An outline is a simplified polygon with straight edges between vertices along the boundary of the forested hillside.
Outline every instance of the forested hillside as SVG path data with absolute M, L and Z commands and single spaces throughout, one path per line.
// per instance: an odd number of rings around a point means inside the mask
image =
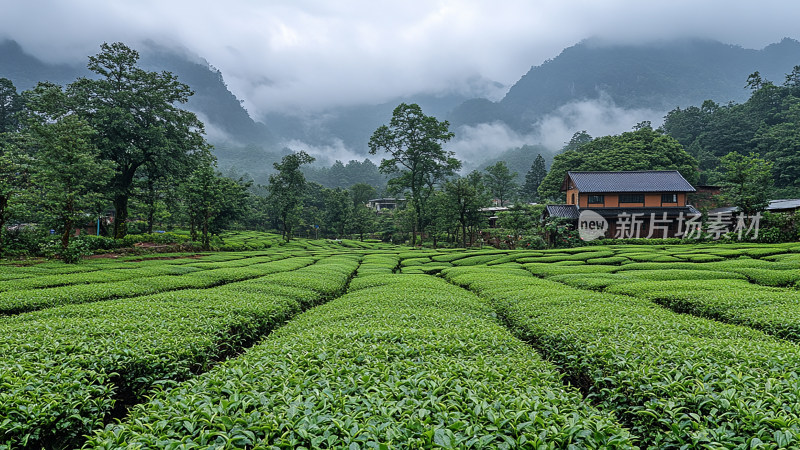
M 773 189 L 772 198 L 800 197 L 800 66 L 795 65 L 791 72 L 782 76 L 768 79 L 759 73 L 752 74 L 746 82 L 753 93 L 746 102 L 739 104 L 729 104 L 721 105 L 709 99 L 700 105 L 673 109 L 667 116 L 662 129 L 678 140 L 699 163 L 702 183 L 718 183 L 722 177 L 719 164 L 727 154 L 753 155 L 771 164 Z

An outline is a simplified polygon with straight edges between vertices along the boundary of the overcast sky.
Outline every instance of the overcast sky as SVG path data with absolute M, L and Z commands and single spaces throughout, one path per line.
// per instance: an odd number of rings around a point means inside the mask
M 707 37 L 750 48 L 761 48 L 786 36 L 798 38 L 800 26 L 800 2 L 785 0 L 746 1 L 742 0 L 535 0 L 455 1 L 411 0 L 397 1 L 353 0 L 0 0 L 0 37 L 16 39 L 26 51 L 49 61 L 85 62 L 87 55 L 98 53 L 100 42 L 122 41 L 132 46 L 147 39 L 166 45 L 182 46 L 200 55 L 222 71 L 230 88 L 254 115 L 271 110 L 312 111 L 329 106 L 357 102 L 383 102 L 399 95 L 455 89 L 469 90 L 470 80 L 480 76 L 510 86 L 532 66 L 556 56 L 562 49 L 592 35 L 613 42 L 638 42 L 677 37 Z

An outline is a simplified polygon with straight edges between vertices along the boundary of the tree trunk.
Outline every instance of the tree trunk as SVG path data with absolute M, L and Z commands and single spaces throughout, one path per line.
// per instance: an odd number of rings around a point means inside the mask
M 128 194 L 116 194 L 113 200 L 113 204 L 115 209 L 114 232 L 114 239 L 121 239 L 125 237 L 127 233 L 128 207 Z
M 62 250 L 67 250 L 69 243 L 71 233 L 74 223 L 70 220 L 66 220 L 64 224 L 64 231 L 61 237 L 61 242 Z
M 130 188 L 133 182 L 133 178 L 139 165 L 125 167 L 116 177 L 114 181 L 115 192 L 113 201 L 116 214 L 114 225 L 114 239 L 119 239 L 124 238 L 127 234 L 127 222 L 129 215 L 128 208 L 128 204 L 130 193 Z
M 8 205 L 8 201 L 9 197 L 7 196 L 0 196 L 0 255 L 4 254 L 3 253 L 3 236 L 5 232 L 6 216 L 6 210 Z
M 68 197 L 66 205 L 67 218 L 65 218 L 64 223 L 64 231 L 61 238 L 62 249 L 67 250 L 69 244 L 70 236 L 73 230 L 74 224 L 74 220 L 71 218 L 74 217 L 74 203 L 72 199 Z
M 195 215 L 190 213 L 190 237 L 191 241 L 196 242 L 197 240 L 196 219 Z
M 421 235 L 422 231 L 421 223 L 422 219 L 421 214 L 421 206 L 419 200 L 416 195 L 412 194 L 414 198 L 414 208 L 415 216 L 413 221 L 412 230 L 412 247 L 416 247 L 417 237 L 417 233 L 420 232 L 420 242 L 422 239 Z
M 202 237 L 202 245 L 204 250 L 210 250 L 210 240 L 208 236 L 209 215 L 207 211 L 203 216 Z
M 147 233 L 152 235 L 153 231 L 153 226 L 154 216 L 153 209 L 154 208 L 150 207 L 148 212 L 147 225 Z
M 147 214 L 147 233 L 152 235 L 153 231 L 154 214 L 155 206 L 155 196 L 156 196 L 154 183 L 152 179 L 148 178 L 147 189 L 148 189 L 147 196 L 147 205 L 148 209 Z
M 283 226 L 283 236 L 286 242 L 290 242 L 290 231 L 288 221 L 288 214 L 284 214 L 282 218 Z

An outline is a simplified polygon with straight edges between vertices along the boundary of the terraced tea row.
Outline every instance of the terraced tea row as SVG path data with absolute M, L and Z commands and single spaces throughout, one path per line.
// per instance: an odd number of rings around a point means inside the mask
M 490 309 L 474 295 L 426 275 L 372 275 L 354 279 L 347 295 L 301 315 L 238 358 L 227 361 L 207 373 L 155 396 L 150 402 L 135 407 L 125 422 L 110 425 L 88 443 L 91 448 L 200 448 L 223 447 L 250 448 L 515 448 L 632 448 L 628 435 L 610 416 L 584 404 L 578 392 L 565 388 L 551 366 L 494 320 Z
M 756 330 L 672 312 L 643 299 L 574 289 L 552 281 L 537 278 L 518 268 L 471 267 L 446 269 L 444 273 L 448 280 L 478 293 L 488 299 L 518 336 L 529 342 L 560 368 L 601 410 L 612 411 L 631 428 L 640 445 L 658 448 L 785 448 L 800 446 L 800 377 L 796 370 L 800 363 L 800 347 L 772 338 Z
M 0 379 L 4 380 L 0 394 L 0 444 L 12 448 L 64 448 L 78 443 L 80 437 L 103 425 L 111 416 L 123 413 L 127 404 L 138 402 L 157 385 L 164 388 L 206 370 L 215 363 L 238 352 L 304 309 L 341 294 L 359 263 L 355 257 L 328 257 L 314 264 L 312 258 L 295 258 L 271 263 L 271 275 L 209 289 L 198 290 L 190 289 L 148 296 L 79 305 L 71 305 L 4 318 L 0 326 Z
M 786 258 L 773 262 L 743 257 L 719 262 L 697 263 L 632 263 L 619 266 L 599 265 L 569 265 L 533 263 L 523 265 L 526 269 L 539 276 L 574 287 L 628 295 L 650 300 L 675 311 L 751 327 L 796 342 L 800 342 L 800 290 L 793 288 L 783 288 L 771 286 L 795 286 L 800 278 L 800 270 L 794 262 Z
M 638 281 L 615 284 L 606 288 L 608 292 L 634 296 L 651 300 L 676 311 L 707 317 L 726 322 L 749 326 L 791 341 L 800 342 L 800 291 L 793 289 L 785 289 L 756 286 L 740 280 L 718 280 L 708 281 L 686 280 L 669 280 L 667 281 Z
M 263 276 L 278 271 L 284 270 L 280 260 L 285 256 L 280 254 L 270 257 L 255 258 L 255 263 L 245 265 L 245 261 L 234 261 L 231 267 L 225 266 L 190 272 L 183 275 L 158 275 L 101 283 L 79 284 L 49 288 L 10 291 L 0 293 L 0 314 L 16 314 L 61 305 L 93 302 L 118 298 L 125 298 L 183 289 L 201 289 Z
M 94 263 L 84 271 L 69 273 L 59 273 L 60 269 L 56 268 L 52 274 L 40 270 L 36 276 L 19 279 L 0 281 L 0 292 L 16 290 L 24 290 L 82 284 L 102 283 L 164 275 L 181 275 L 197 271 L 226 268 L 244 267 L 260 263 L 268 262 L 291 256 L 290 254 L 279 254 L 264 255 L 252 254 L 241 254 L 235 259 L 218 260 L 215 258 L 201 259 L 183 258 L 171 260 L 156 260 L 129 262 Z

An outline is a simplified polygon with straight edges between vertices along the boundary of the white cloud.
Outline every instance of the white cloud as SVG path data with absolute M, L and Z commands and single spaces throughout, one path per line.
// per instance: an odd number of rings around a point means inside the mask
M 503 123 L 497 122 L 495 123 L 484 123 L 473 126 L 460 126 L 456 132 L 456 139 L 446 145 L 446 150 L 455 152 L 458 158 L 464 162 L 465 167 L 475 167 L 485 160 L 506 150 L 536 143 L 536 137 L 532 135 L 527 136 L 519 134 Z
M 643 121 L 650 121 L 654 128 L 661 125 L 666 112 L 649 109 L 627 109 L 617 106 L 608 95 L 601 93 L 600 98 L 596 99 L 571 102 L 560 107 L 555 111 L 545 116 L 535 124 L 535 131 L 533 135 L 537 142 L 554 151 L 559 150 L 568 142 L 575 132 L 585 130 L 593 137 L 618 134 L 630 130 L 637 124 Z
M 707 37 L 758 49 L 785 36 L 796 36 L 799 5 L 783 0 L 764 0 L 757 5 L 743 0 L 674 0 L 667 2 L 646 2 L 630 0 L 507 0 L 499 2 L 476 0 L 415 0 L 384 2 L 361 0 L 326 1 L 322 0 L 232 0 L 224 2 L 205 0 L 141 0 L 134 2 L 94 0 L 39 0 L 23 1 L 1 0 L 0 36 L 16 39 L 29 52 L 52 61 L 86 62 L 86 56 L 97 52 L 101 42 L 123 41 L 132 45 L 149 39 L 163 44 L 186 47 L 221 69 L 230 87 L 256 117 L 267 111 L 313 111 L 344 104 L 377 103 L 403 95 L 464 88 L 470 79 L 480 75 L 510 86 L 530 68 L 586 37 L 599 36 L 611 42 L 639 42 L 683 36 Z
M 298 140 L 292 140 L 282 143 L 281 147 L 288 148 L 294 152 L 303 151 L 316 158 L 315 163 L 328 166 L 339 160 L 345 164 L 352 160 L 362 161 L 365 156 L 350 149 L 339 139 L 335 139 L 331 144 L 325 145 L 314 145 Z
M 601 93 L 598 99 L 577 101 L 566 104 L 536 122 L 531 133 L 521 134 L 513 130 L 503 123 L 484 123 L 473 126 L 461 126 L 456 132 L 456 138 L 446 148 L 456 153 L 458 158 L 464 161 L 465 169 L 473 168 L 504 151 L 526 145 L 541 145 L 553 152 L 559 151 L 571 138 L 575 132 L 585 130 L 593 137 L 618 134 L 630 130 L 637 124 L 643 121 L 650 121 L 654 128 L 662 124 L 666 112 L 647 109 L 627 109 L 617 106 L 608 95 Z

